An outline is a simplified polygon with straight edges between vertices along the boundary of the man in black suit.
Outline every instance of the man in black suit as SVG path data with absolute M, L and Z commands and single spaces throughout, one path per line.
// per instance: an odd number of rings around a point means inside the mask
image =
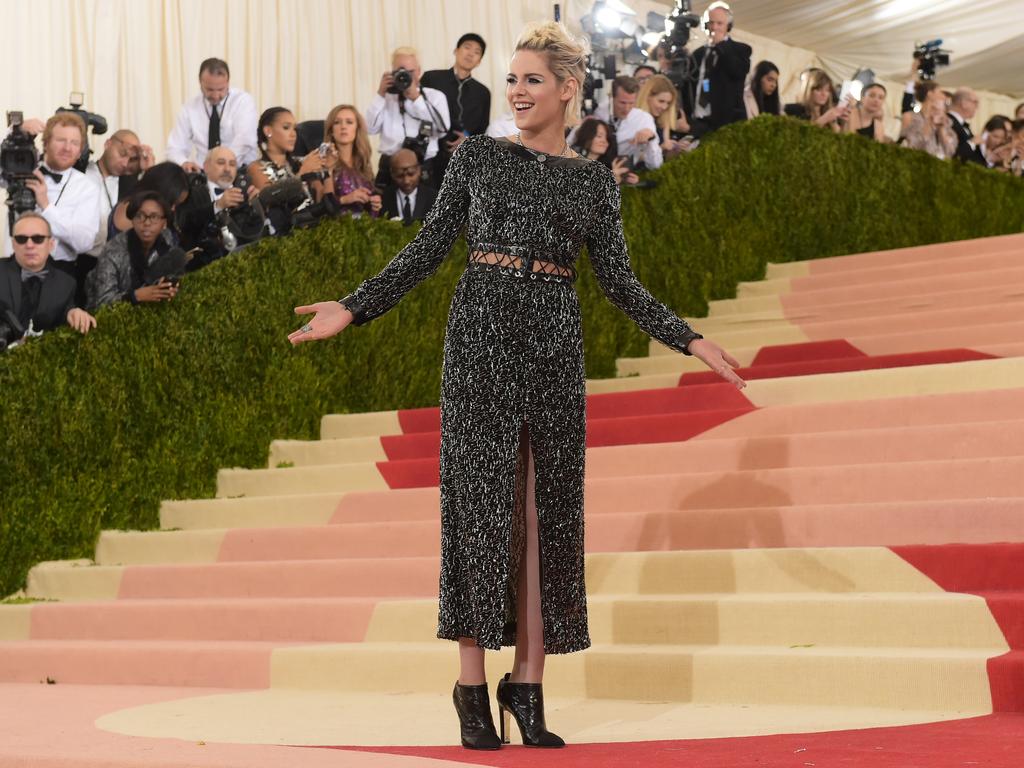
M 97 321 L 89 314 L 74 305 L 76 283 L 73 277 L 56 268 L 51 256 L 56 244 L 48 221 L 39 213 L 29 212 L 21 215 L 14 224 L 11 237 L 14 251 L 13 258 L 0 260 L 0 350 L 28 335 L 37 335 L 67 323 L 83 334 L 95 326 Z
M 975 92 L 969 88 L 958 88 L 954 93 L 948 113 L 952 128 L 957 138 L 958 144 L 955 156 L 963 162 L 970 162 L 979 164 L 985 167 L 988 165 L 980 147 L 974 140 L 974 135 L 969 123 L 976 113 L 978 105 L 978 98 Z
M 421 170 L 418 158 L 412 150 L 402 148 L 390 158 L 390 168 L 392 183 L 383 193 L 383 208 L 388 218 L 401 219 L 406 226 L 417 220 L 422 221 L 430 210 L 437 196 L 437 191 L 428 186 L 420 184 Z
M 708 44 L 694 52 L 694 60 L 698 73 L 690 122 L 692 135 L 698 138 L 724 125 L 747 119 L 743 96 L 746 77 L 750 68 L 751 46 L 732 40 L 729 34 L 733 26 L 733 14 L 725 2 L 716 2 L 711 4 L 705 13 L 705 26 L 709 39 Z

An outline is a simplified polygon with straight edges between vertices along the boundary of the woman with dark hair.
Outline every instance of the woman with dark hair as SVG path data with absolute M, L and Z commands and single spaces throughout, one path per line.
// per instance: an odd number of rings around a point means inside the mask
M 323 162 L 316 151 L 310 153 L 304 158 L 293 157 L 297 137 L 295 117 L 291 111 L 280 106 L 267 109 L 260 116 L 257 127 L 257 135 L 260 158 L 249 165 L 247 170 L 249 178 L 255 188 L 260 189 L 285 179 L 319 171 L 323 166 Z
M 173 209 L 159 192 L 142 189 L 135 192 L 127 202 L 125 214 L 132 224 L 131 228 L 108 240 L 98 257 L 96 267 L 89 273 L 86 284 L 87 304 L 91 310 L 119 301 L 128 301 L 134 304 L 172 300 L 177 292 L 177 285 L 163 277 L 153 284 L 146 285 L 146 270 L 161 256 L 168 252 L 173 246 L 167 228 Z
M 154 165 L 144 172 L 135 188 L 134 193 L 157 192 L 170 207 L 172 213 L 188 199 L 190 190 L 189 175 L 177 163 L 166 161 Z M 119 202 L 110 216 L 110 238 L 133 227 L 131 218 L 126 212 L 131 198 Z M 174 216 L 168 215 L 167 225 L 171 232 L 177 234 Z
M 607 123 L 595 117 L 588 117 L 580 125 L 575 134 L 573 149 L 584 158 L 599 162 L 612 170 L 617 184 L 636 184 L 639 180 L 638 176 L 630 169 L 626 158 L 617 156 L 617 142 L 615 133 Z
M 883 125 L 885 102 L 887 91 L 883 84 L 875 82 L 863 88 L 858 105 L 852 110 L 844 128 L 845 133 L 856 133 L 881 143 L 887 143 L 891 141 L 885 134 Z
M 760 114 L 780 115 L 782 110 L 779 95 L 779 69 L 772 61 L 762 60 L 756 66 L 744 91 L 744 102 L 746 107 L 748 119 L 755 117 Z
M 786 115 L 809 121 L 838 133 L 841 129 L 841 123 L 849 114 L 850 108 L 846 101 L 838 105 L 835 90 L 832 80 L 825 71 L 818 68 L 813 68 L 804 73 L 804 84 L 801 101 L 785 105 L 784 111 Z
M 918 149 L 940 159 L 953 157 L 956 153 L 957 143 L 956 135 L 951 126 L 947 111 L 946 94 L 935 81 L 925 81 L 915 85 L 915 95 L 918 101 L 918 106 L 914 111 L 903 114 L 904 127 L 899 141 L 912 149 Z

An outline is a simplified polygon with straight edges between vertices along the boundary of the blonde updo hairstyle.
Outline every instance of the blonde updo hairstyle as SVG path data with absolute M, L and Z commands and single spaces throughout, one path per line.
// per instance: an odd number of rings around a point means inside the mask
M 560 84 L 572 78 L 578 83 L 574 96 L 567 103 L 565 109 L 565 122 L 567 126 L 572 126 L 579 122 L 582 107 L 583 91 L 589 48 L 586 42 L 576 38 L 562 24 L 552 21 L 531 25 L 524 30 L 516 44 L 515 51 L 525 50 L 543 54 L 547 60 L 548 66 Z

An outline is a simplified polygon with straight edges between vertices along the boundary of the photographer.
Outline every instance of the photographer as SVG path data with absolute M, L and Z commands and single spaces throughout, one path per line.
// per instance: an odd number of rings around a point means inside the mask
M 950 125 L 951 120 L 946 113 L 945 95 L 936 81 L 923 81 L 915 88 L 920 107 L 919 111 L 911 112 L 900 139 L 908 148 L 920 150 L 940 159 L 954 157 L 957 147 L 957 138 Z
M 219 146 L 210 151 L 205 159 L 203 168 L 207 181 L 207 191 L 215 212 L 238 208 L 247 201 L 251 202 L 258 194 L 258 189 L 252 185 L 245 191 L 235 185 L 238 175 L 238 164 L 234 153 L 229 147 Z
M 694 52 L 694 63 L 697 69 L 697 79 L 690 122 L 692 135 L 698 138 L 722 126 L 747 119 L 747 114 L 744 99 L 745 80 L 750 69 L 751 47 L 733 40 L 729 35 L 733 26 L 733 15 L 728 5 L 722 2 L 713 2 L 705 12 L 703 20 L 709 43 Z
M 56 269 L 51 257 L 55 244 L 49 222 L 39 213 L 29 212 L 21 215 L 13 224 L 12 237 L 15 258 L 0 260 L 0 350 L 20 340 L 28 333 L 36 334 L 67 324 L 84 335 L 97 324 L 91 315 L 75 306 L 74 297 L 76 286 L 74 280 L 63 272 Z
M 71 112 L 60 112 L 48 119 L 44 125 L 37 119 L 26 121 L 23 127 L 27 134 L 43 133 L 43 162 L 23 184 L 34 197 L 36 210 L 49 222 L 56 244 L 52 255 L 57 267 L 78 280 L 76 265 L 78 254 L 87 252 L 94 245 L 99 225 L 99 203 L 95 186 L 79 171 L 73 167 L 78 160 L 86 141 L 86 127 L 81 118 Z M 4 187 L 9 183 L 5 177 Z
M 803 73 L 803 89 L 801 101 L 785 105 L 784 111 L 786 115 L 809 121 L 819 126 L 828 128 L 836 133 L 841 132 L 842 123 L 849 115 L 851 107 L 847 100 L 837 104 L 835 88 L 832 80 L 825 71 L 818 68 L 812 68 Z
M 635 79 L 627 75 L 619 75 L 612 82 L 611 110 L 604 104 L 595 109 L 594 117 L 611 125 L 615 132 L 615 137 L 620 153 L 627 156 L 636 164 L 642 163 L 649 169 L 659 168 L 663 162 L 662 149 L 658 141 L 657 126 L 651 114 L 637 107 L 637 103 L 640 87 Z M 575 131 L 570 137 L 570 143 L 575 143 Z
M 436 199 L 437 194 L 435 190 L 420 183 L 421 178 L 420 165 L 415 153 L 407 149 L 401 149 L 392 156 L 390 170 L 393 184 L 385 190 L 383 196 L 385 213 L 388 218 L 401 220 L 406 227 L 416 221 L 423 221 Z
M 486 44 L 482 37 L 474 33 L 466 33 L 458 39 L 454 53 L 455 61 L 452 68 L 445 70 L 432 70 L 423 74 L 421 81 L 422 86 L 440 91 L 446 96 L 451 120 L 449 133 L 444 137 L 436 163 L 438 174 L 436 185 L 439 189 L 448 162 L 455 150 L 467 136 L 486 133 L 490 118 L 491 95 L 488 88 L 473 78 L 472 72 L 481 62 L 486 49 Z
M 592 116 L 584 119 L 575 132 L 574 150 L 583 157 L 603 164 L 611 170 L 618 185 L 639 183 L 639 178 L 631 169 L 625 158 L 618 156 L 616 138 L 610 126 L 605 122 Z
M 1003 115 L 995 115 L 988 120 L 984 127 L 979 149 L 985 160 L 988 168 L 1004 172 L 1010 170 L 1010 164 L 1013 149 L 1011 132 L 1012 128 L 1010 119 Z
M 201 93 L 185 103 L 181 109 L 167 142 L 167 158 L 182 166 L 188 172 L 197 173 L 209 150 L 221 144 L 230 147 L 242 165 L 255 161 L 257 154 L 255 142 L 257 119 L 257 112 L 254 98 L 245 91 L 230 87 L 230 72 L 227 63 L 220 59 L 210 58 L 201 62 L 199 74 Z
M 164 276 L 155 277 L 150 270 L 159 258 L 169 253 L 172 247 L 167 227 L 173 212 L 163 196 L 153 191 L 136 192 L 128 203 L 126 214 L 132 223 L 132 228 L 117 235 L 107 242 L 87 280 L 88 306 L 94 311 L 102 306 L 120 301 L 127 301 L 133 304 L 169 301 L 177 295 L 177 281 Z
M 104 143 L 104 150 L 98 159 L 89 162 L 84 174 L 97 186 L 99 207 L 99 228 L 94 246 L 88 253 L 95 258 L 108 238 L 108 220 L 115 206 L 133 192 L 140 173 L 153 165 L 155 161 L 152 148 L 141 144 L 137 135 L 129 129 L 121 129 L 112 134 Z
M 439 140 L 449 132 L 450 122 L 447 100 L 442 92 L 431 88 L 420 88 L 421 71 L 416 50 L 403 46 L 392 53 L 392 70 L 383 73 L 377 93 L 366 112 L 369 134 L 380 134 L 379 150 L 381 154 L 376 182 L 379 187 L 387 186 L 390 176 L 390 156 L 402 148 L 413 149 L 423 165 L 424 180 L 432 186 L 436 186 L 435 158 L 439 149 Z

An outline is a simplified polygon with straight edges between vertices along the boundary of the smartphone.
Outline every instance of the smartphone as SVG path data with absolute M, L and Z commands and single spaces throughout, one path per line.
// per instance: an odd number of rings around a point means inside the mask
M 848 80 L 843 81 L 839 95 L 837 104 L 841 105 L 844 103 L 852 104 L 859 100 L 863 85 L 860 81 Z
M 320 144 L 317 151 L 319 156 L 321 159 L 326 158 L 331 148 L 331 144 L 326 142 Z

